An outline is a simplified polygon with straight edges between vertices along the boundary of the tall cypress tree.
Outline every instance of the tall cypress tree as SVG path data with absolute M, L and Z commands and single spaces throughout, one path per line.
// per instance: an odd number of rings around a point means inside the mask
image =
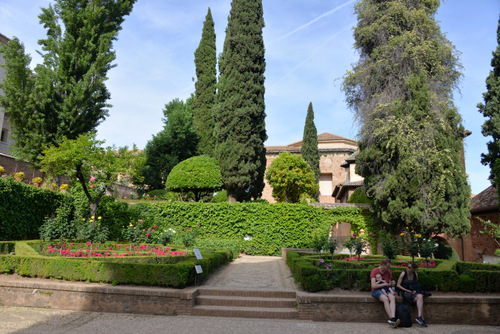
M 317 183 L 319 179 L 320 175 L 320 155 L 318 145 L 317 130 L 314 121 L 314 114 L 312 102 L 310 102 L 307 112 L 304 129 L 301 150 L 301 154 L 303 158 L 308 164 L 312 169 L 315 176 L 315 182 Z
M 110 0 L 94 1 L 72 0 L 56 0 L 54 5 L 42 9 L 39 19 L 47 30 L 47 38 L 38 41 L 42 48 L 43 64 L 38 64 L 32 72 L 29 66 L 31 58 L 24 53 L 24 45 L 15 37 L 2 52 L 5 60 L 6 78 L 2 86 L 5 96 L 1 97 L 0 102 L 8 115 L 13 129 L 14 153 L 17 157 L 27 160 L 34 166 L 38 167 L 44 145 L 50 146 L 62 142 L 63 138 L 73 139 L 96 128 L 108 116 L 107 104 L 110 94 L 105 85 L 108 71 L 113 67 L 112 63 L 116 57 L 112 47 L 125 16 L 130 14 L 136 0 Z
M 220 73 L 215 114 L 216 119 L 215 128 L 216 145 L 215 152 L 221 168 L 224 186 L 230 196 L 238 201 L 242 201 L 260 197 L 264 186 L 264 178 L 266 163 L 264 142 L 267 138 L 265 127 L 264 80 L 265 63 L 262 30 L 264 26 L 262 0 L 233 0 L 227 26 L 223 52 L 219 59 L 219 69 Z
M 364 177 L 364 183 L 367 195 L 370 199 L 377 223 L 398 233 L 406 227 L 426 235 L 444 232 L 456 237 L 466 235 L 470 229 L 470 191 L 461 157 L 462 142 L 465 130 L 461 124 L 461 118 L 452 102 L 452 93 L 461 75 L 459 62 L 454 47 L 442 33 L 434 17 L 439 5 L 439 0 L 359 0 L 355 10 L 359 20 L 354 32 L 355 42 L 361 56 L 354 69 L 346 74 L 343 85 L 349 105 L 355 112 L 360 124 L 359 142 L 360 152 L 357 158 L 356 171 Z
M 497 48 L 493 53 L 493 57 L 491 61 L 491 65 L 493 68 L 486 80 L 487 92 L 483 93 L 484 104 L 479 102 L 478 106 L 479 110 L 483 115 L 483 116 L 488 118 L 484 123 L 482 127 L 482 134 L 485 136 L 490 136 L 494 139 L 487 143 L 488 153 L 482 155 L 481 162 L 485 165 L 489 165 L 490 169 L 490 180 L 500 190 L 500 19 L 497 30 Z
M 217 60 L 216 55 L 216 38 L 213 18 L 209 7 L 203 27 L 202 36 L 198 47 L 195 52 L 195 60 L 197 81 L 195 83 L 195 96 L 193 104 L 193 122 L 197 133 L 199 137 L 198 152 L 205 155 L 214 156 L 215 143 L 214 130 L 214 122 L 213 107 L 215 103 L 217 78 L 216 67 Z

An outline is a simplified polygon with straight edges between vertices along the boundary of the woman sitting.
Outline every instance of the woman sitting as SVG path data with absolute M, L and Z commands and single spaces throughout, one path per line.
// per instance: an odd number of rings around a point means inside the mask
M 399 277 L 397 284 L 397 288 L 401 290 L 403 299 L 411 303 L 416 303 L 417 307 L 418 316 L 415 321 L 422 326 L 427 328 L 427 325 L 424 319 L 423 312 L 424 295 L 419 286 L 418 279 L 418 275 L 415 271 L 416 267 L 417 269 L 416 263 L 412 262 L 407 264 L 407 270 L 403 271 Z

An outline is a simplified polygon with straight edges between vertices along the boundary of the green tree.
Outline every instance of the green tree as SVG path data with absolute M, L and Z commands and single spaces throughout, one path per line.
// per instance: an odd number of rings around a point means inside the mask
M 214 130 L 214 122 L 213 107 L 215 103 L 217 80 L 216 66 L 217 62 L 216 51 L 216 38 L 213 18 L 209 7 L 203 27 L 202 36 L 198 47 L 195 52 L 195 60 L 197 81 L 195 83 L 195 97 L 193 103 L 193 124 L 200 139 L 198 145 L 198 152 L 205 155 L 214 156 L 215 143 Z
M 145 158 L 144 166 L 141 170 L 141 174 L 144 178 L 142 182 L 147 190 L 160 189 L 164 189 L 166 180 L 171 170 L 180 162 L 195 155 L 198 142 L 198 138 L 193 125 L 192 96 L 185 102 L 178 99 L 174 99 L 166 105 L 163 112 L 165 117 L 163 121 L 165 124 L 163 130 L 154 136 L 147 144 L 145 150 L 146 160 Z
M 195 197 L 195 201 L 199 201 L 204 195 L 213 195 L 214 192 L 221 189 L 222 185 L 222 178 L 219 166 L 216 159 L 206 156 L 196 156 L 183 161 L 174 167 L 168 176 L 166 183 L 166 189 L 170 191 L 185 193 L 192 192 Z
M 136 149 L 130 150 L 125 147 L 117 149 L 113 147 L 102 148 L 103 141 L 96 140 L 94 132 L 90 134 L 82 134 L 73 140 L 64 138 L 59 146 L 52 146 L 44 149 L 41 161 L 41 170 L 47 173 L 69 177 L 72 182 L 78 182 L 81 186 L 89 204 L 91 216 L 95 216 L 98 205 L 101 199 L 112 186 L 117 183 L 120 175 L 130 175 L 135 159 Z
M 217 97 L 217 103 L 214 110 L 215 120 L 215 136 L 216 140 L 215 155 L 221 168 L 224 186 L 229 196 L 238 201 L 242 201 L 260 197 L 264 186 L 264 177 L 266 166 L 266 162 L 264 142 L 267 138 L 265 127 L 264 80 L 265 63 L 262 30 L 264 26 L 262 0 L 233 0 L 227 26 L 223 52 L 219 59 L 219 69 L 220 73 Z
M 491 136 L 493 140 L 487 143 L 488 153 L 482 155 L 481 163 L 490 167 L 490 181 L 500 189 L 500 18 L 497 30 L 497 48 L 493 53 L 493 57 L 491 61 L 491 65 L 493 68 L 486 80 L 486 84 L 487 92 L 483 93 L 484 104 L 480 103 L 478 104 L 479 112 L 483 114 L 483 116 L 488 118 L 484 123 L 482 127 L 482 134 L 486 137 Z
M 1 86 L 5 95 L 0 97 L 0 102 L 8 115 L 11 123 L 14 142 L 14 154 L 19 158 L 29 161 L 33 166 L 38 167 L 43 147 L 61 143 L 63 138 L 76 139 L 79 135 L 95 129 L 107 116 L 110 105 L 105 102 L 111 97 L 105 85 L 107 72 L 113 67 L 112 63 L 116 57 L 112 47 L 125 16 L 129 15 L 136 0 L 106 0 L 92 1 L 70 0 L 56 0 L 54 5 L 43 9 L 39 16 L 40 22 L 47 30 L 47 38 L 38 41 L 42 48 L 43 64 L 38 64 L 32 72 L 29 67 L 31 60 L 30 56 L 25 54 L 23 44 L 15 37 L 2 51 L 5 62 L 6 78 Z
M 355 10 L 358 17 L 358 24 L 354 31 L 355 44 L 360 52 L 360 61 L 345 76 L 343 86 L 349 106 L 353 109 L 360 124 L 359 142 L 360 152 L 357 158 L 356 171 L 364 177 L 365 192 L 371 201 L 371 207 L 379 225 L 388 227 L 394 234 L 406 226 L 425 234 L 445 232 L 453 236 L 464 236 L 470 229 L 470 191 L 461 159 L 462 143 L 465 132 L 459 115 L 452 102 L 452 93 L 460 77 L 460 66 L 454 47 L 441 32 L 434 15 L 439 5 L 439 0 L 414 1 L 406 0 L 374 1 L 364 0 L 358 2 Z
M 266 174 L 266 178 L 273 189 L 272 195 L 278 202 L 295 203 L 299 202 L 302 196 L 306 196 L 313 197 L 320 187 L 315 182 L 314 174 L 311 168 L 303 158 L 299 155 L 294 155 L 289 152 L 282 152 L 270 165 Z
M 307 112 L 303 134 L 303 137 L 301 149 L 301 154 L 303 158 L 310 166 L 314 173 L 316 182 L 320 181 L 319 180 L 320 174 L 320 155 L 318 146 L 317 131 L 314 121 L 314 114 L 312 102 L 310 102 Z

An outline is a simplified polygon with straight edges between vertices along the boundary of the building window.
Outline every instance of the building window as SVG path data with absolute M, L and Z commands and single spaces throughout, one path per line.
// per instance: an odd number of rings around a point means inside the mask
M 322 195 L 331 196 L 333 191 L 332 174 L 321 174 L 319 180 L 319 187 L 320 195 Z
M 7 142 L 7 136 L 8 132 L 7 129 L 2 129 L 0 136 L 0 141 L 3 142 Z

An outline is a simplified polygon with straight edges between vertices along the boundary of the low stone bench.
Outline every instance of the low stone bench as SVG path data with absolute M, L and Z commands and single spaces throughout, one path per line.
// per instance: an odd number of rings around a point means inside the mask
M 372 297 L 369 292 L 363 293 L 354 293 L 350 295 L 335 295 L 315 294 L 298 292 L 298 307 L 300 318 L 305 320 L 341 322 L 382 322 L 387 321 L 388 317 L 384 310 L 383 304 Z M 500 296 L 460 296 L 451 294 L 430 297 L 425 299 L 424 306 L 424 317 L 429 324 L 459 324 L 500 326 Z M 412 320 L 417 317 L 417 308 L 412 304 L 411 309 Z M 397 296 L 397 303 L 403 303 L 402 298 Z
M 8 275 L 0 275 L 0 306 L 31 307 L 101 312 L 172 315 L 191 315 L 199 287 L 191 287 L 184 289 L 174 289 L 158 287 L 126 286 L 114 286 L 105 284 L 61 281 L 57 280 L 26 278 Z M 355 292 L 344 294 L 316 294 L 297 291 L 297 300 L 298 320 L 342 322 L 386 322 L 387 318 L 382 303 L 376 300 L 367 292 Z M 424 308 L 425 319 L 430 324 L 459 324 L 500 326 L 500 295 L 496 294 L 492 296 L 458 295 L 450 295 L 426 297 Z M 416 308 L 411 306 L 412 318 L 417 317 Z M 397 297 L 400 303 L 401 298 Z

